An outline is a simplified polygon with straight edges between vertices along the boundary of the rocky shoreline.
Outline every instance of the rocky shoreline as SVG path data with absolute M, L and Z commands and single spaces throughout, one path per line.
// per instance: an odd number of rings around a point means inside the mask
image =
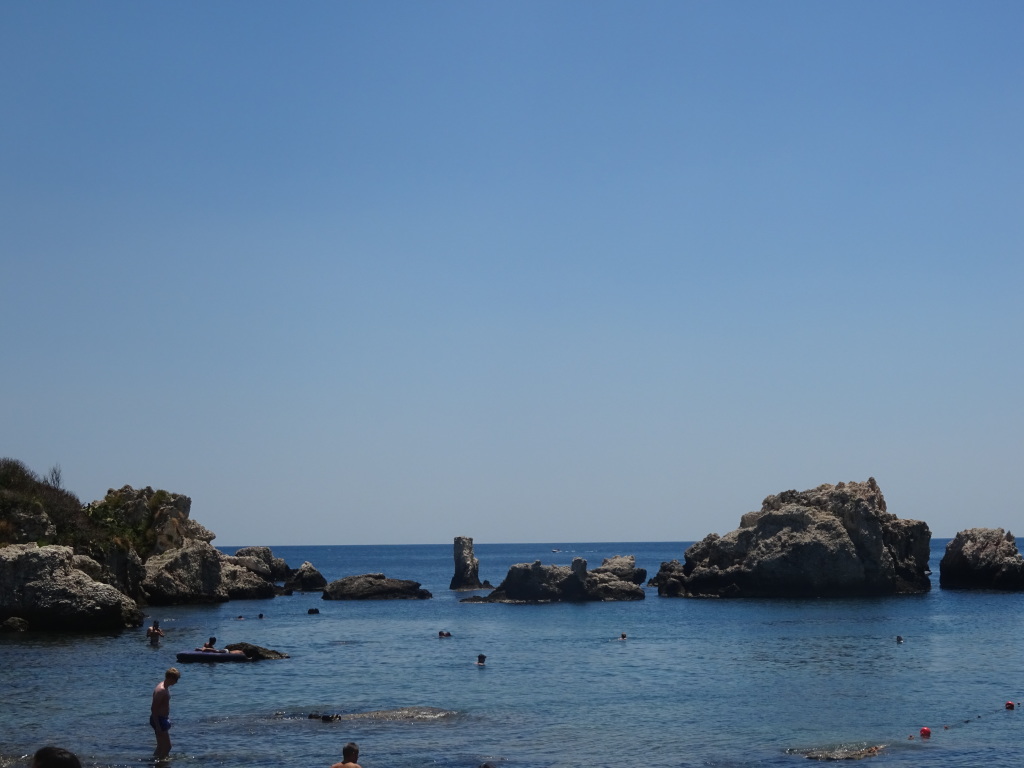
M 191 498 L 151 487 L 110 489 L 104 499 L 83 505 L 51 478 L 45 480 L 14 459 L 0 459 L 0 631 L 47 630 L 79 631 L 116 630 L 141 625 L 145 606 L 220 602 L 319 591 L 326 600 L 429 599 L 432 594 L 415 581 L 389 579 L 380 573 L 351 576 L 329 583 L 309 561 L 293 569 L 267 547 L 245 547 L 229 557 L 211 545 L 216 535 L 190 517 Z M 788 491 L 765 497 L 760 510 L 742 515 L 739 528 L 725 535 L 711 534 L 687 549 L 683 559 L 664 563 L 647 585 L 664 597 L 831 597 L 926 593 L 931 587 L 928 566 L 931 532 L 924 521 L 903 520 L 888 512 L 883 495 L 873 477 L 864 482 L 826 484 L 802 492 Z M 461 601 L 480 603 L 527 603 L 643 600 L 646 573 L 630 554 L 607 559 L 590 571 L 585 560 L 576 557 L 570 566 L 544 565 L 540 562 L 514 564 L 496 589 L 481 580 L 471 538 L 460 536 L 454 539 L 454 573 L 449 589 L 466 591 L 493 590 Z M 1024 561 L 1011 534 L 999 528 L 972 528 L 956 534 L 940 564 L 940 586 L 945 589 L 988 589 L 1024 591 Z

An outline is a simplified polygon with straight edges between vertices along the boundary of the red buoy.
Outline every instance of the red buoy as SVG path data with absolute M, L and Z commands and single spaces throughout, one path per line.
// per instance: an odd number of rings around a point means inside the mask
M 1013 701 L 1007 701 L 1005 705 L 1005 709 L 1009 710 L 1013 710 L 1015 709 L 1015 705 Z
M 920 730 L 921 737 L 925 739 L 930 738 L 931 734 L 930 728 L 926 727 L 922 727 Z

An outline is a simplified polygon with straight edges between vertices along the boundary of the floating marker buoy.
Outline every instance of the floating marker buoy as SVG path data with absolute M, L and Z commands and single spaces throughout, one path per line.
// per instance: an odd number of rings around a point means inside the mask
M 931 734 L 930 728 L 926 727 L 922 727 L 920 730 L 920 734 L 921 738 L 926 739 L 930 738 Z
M 1010 701 L 1007 701 L 1005 705 L 1005 709 L 1010 710 L 1014 710 L 1015 706 L 1014 702 Z

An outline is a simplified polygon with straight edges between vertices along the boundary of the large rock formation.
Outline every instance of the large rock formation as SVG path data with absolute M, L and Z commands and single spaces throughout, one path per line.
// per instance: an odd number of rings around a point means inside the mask
M 642 600 L 645 596 L 643 589 L 632 580 L 620 578 L 615 567 L 587 571 L 587 560 L 578 557 L 573 559 L 571 566 L 544 565 L 538 560 L 531 564 L 516 564 L 511 566 L 504 580 L 490 595 L 467 598 L 461 602 L 477 602 L 528 603 Z
M 322 591 L 327 585 L 327 580 L 309 561 L 305 561 L 286 581 L 284 585 L 284 590 L 291 590 L 303 592 Z
M 825 484 L 805 492 L 788 491 L 765 498 L 760 511 L 743 515 L 738 529 L 724 536 L 712 534 L 685 551 L 685 565 L 675 561 L 664 563 L 651 583 L 662 596 L 731 597 L 819 597 L 921 593 L 929 590 L 928 568 L 930 533 L 926 522 L 903 520 L 886 511 L 885 501 L 874 477 L 863 483 Z
M 348 576 L 330 583 L 325 587 L 322 598 L 326 600 L 377 600 L 400 599 L 429 599 L 433 594 L 422 588 L 419 582 L 387 578 L 381 573 Z
M 76 558 L 72 548 L 58 545 L 41 547 L 34 543 L 0 547 L 0 622 L 15 617 L 26 621 L 31 629 L 86 630 L 117 630 L 142 624 L 142 614 L 132 600 L 110 585 L 97 581 L 75 565 L 84 566 L 95 574 L 102 566 L 86 558 Z
M 276 582 L 282 582 L 288 579 L 293 571 L 282 558 L 274 556 L 270 548 L 265 546 L 251 546 L 238 549 L 235 553 L 235 557 L 242 558 L 242 557 L 255 559 L 265 563 L 269 572 L 269 578 Z
M 35 591 L 45 590 L 41 584 L 48 579 L 54 583 L 45 587 L 70 599 L 84 588 L 80 612 L 90 615 L 106 615 L 103 609 L 96 613 L 92 582 L 107 585 L 136 603 L 197 603 L 274 596 L 274 582 L 287 578 L 291 569 L 265 547 L 244 548 L 232 556 L 223 555 L 210 544 L 216 535 L 190 518 L 191 498 L 150 487 L 136 489 L 128 485 L 108 491 L 103 499 L 83 505 L 74 495 L 62 489 L 59 466 L 43 479 L 17 460 L 0 458 L 0 554 L 19 563 L 24 551 L 3 546 L 29 543 L 66 545 L 73 552 L 70 575 L 56 565 L 48 577 L 45 570 L 36 572 Z M 76 628 L 75 609 L 51 601 L 34 606 L 32 627 Z M 72 588 L 71 581 L 89 580 Z M 28 602 L 16 610 L 29 610 Z M 41 616 L 46 610 L 53 620 Z
M 248 568 L 234 563 L 205 540 L 184 540 L 180 546 L 151 557 L 145 562 L 146 576 L 143 586 L 149 603 L 162 605 L 173 604 L 222 602 L 231 599 L 254 599 L 274 597 L 274 584 Z
M 1019 552 L 1013 535 L 1000 528 L 974 528 L 959 532 L 949 543 L 940 562 L 940 586 L 945 589 L 989 589 L 1013 591 L 1024 590 L 1024 558 Z
M 480 583 L 479 575 L 479 560 L 474 556 L 473 545 L 473 538 L 459 536 L 454 538 L 454 574 L 450 583 L 450 590 L 467 590 L 490 589 L 494 588 L 487 582 Z

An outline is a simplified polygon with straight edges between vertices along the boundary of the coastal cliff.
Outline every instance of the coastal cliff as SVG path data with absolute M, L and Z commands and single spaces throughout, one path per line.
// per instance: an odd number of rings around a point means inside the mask
M 276 579 L 291 571 L 266 548 L 252 548 L 231 558 L 209 544 L 216 536 L 190 517 L 191 498 L 151 487 L 110 489 L 104 498 L 84 505 L 72 494 L 62 488 L 58 467 L 43 479 L 17 460 L 0 458 L 0 622 L 20 618 L 32 629 L 107 630 L 141 625 L 143 615 L 138 606 L 149 604 L 203 603 L 274 596 Z

